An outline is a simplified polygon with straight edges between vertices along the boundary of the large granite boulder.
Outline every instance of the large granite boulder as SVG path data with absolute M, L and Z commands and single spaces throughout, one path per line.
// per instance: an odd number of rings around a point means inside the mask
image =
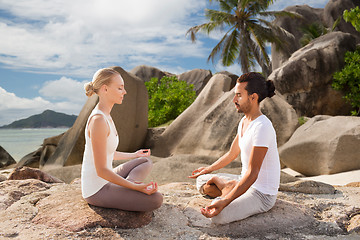
M 341 17 L 341 21 L 339 23 L 336 28 L 336 30 L 347 33 L 349 33 L 355 37 L 358 44 L 359 42 L 360 44 L 360 32 L 356 31 L 356 30 L 352 25 L 351 23 L 348 23 L 342 18 L 344 10 L 348 10 L 357 7 L 355 6 L 360 6 L 360 0 L 329 0 L 324 9 L 323 21 L 325 22 L 325 25 L 331 28 L 334 23 L 337 19 L 339 17 Z
M 34 179 L 10 181 L 0 182 L 1 197 L 0 202 L 0 237 L 6 239 L 38 239 L 42 236 L 47 239 L 128 239 L 132 240 L 143 239 L 236 239 L 240 238 L 259 239 L 267 238 L 274 239 L 288 239 L 290 235 L 292 239 L 335 239 L 343 237 L 355 240 L 357 235 L 349 234 L 355 229 L 359 229 L 359 222 L 356 214 L 360 206 L 358 200 L 359 188 L 337 187 L 337 194 L 325 194 L 319 199 L 318 195 L 289 192 L 285 193 L 279 192 L 277 201 L 273 209 L 266 213 L 255 215 L 243 220 L 223 225 L 214 225 L 200 213 L 200 208 L 210 204 L 212 200 L 203 197 L 192 183 L 177 182 L 159 186 L 159 190 L 164 196 L 164 204 L 152 214 L 123 212 L 119 210 L 98 208 L 88 205 L 81 197 L 79 180 L 71 184 L 49 184 Z M 146 222 L 150 217 L 152 222 L 145 227 L 130 229 L 124 229 L 120 227 L 136 227 Z M 135 224 L 130 226 L 123 226 L 131 223 Z
M 202 90 L 208 82 L 212 76 L 212 75 L 211 71 L 202 69 L 195 69 L 181 74 L 177 76 L 178 79 L 182 81 L 186 81 L 189 84 L 193 84 L 194 86 L 194 90 L 196 91 L 196 95 L 199 95 Z
M 134 151 L 142 147 L 147 133 L 148 121 L 147 115 L 148 109 L 148 93 L 143 81 L 138 78 L 134 75 L 127 72 L 120 67 L 112 67 L 121 74 L 124 80 L 127 93 L 122 104 L 120 105 L 114 105 L 111 114 L 118 132 L 120 141 L 117 151 Z M 87 120 L 91 112 L 98 102 L 98 97 L 95 95 L 90 97 L 84 106 L 74 124 L 64 135 L 60 140 L 54 154 L 49 157 L 42 167 L 46 171 L 52 168 L 71 165 L 80 164 L 82 160 L 85 142 L 84 131 Z
M 35 204 L 38 209 L 38 213 L 32 221 L 33 223 L 45 225 L 49 227 L 53 227 L 63 229 L 74 232 L 80 231 L 84 229 L 92 228 L 97 226 L 113 228 L 136 228 L 144 226 L 151 222 L 153 213 L 151 212 L 133 212 L 116 209 L 103 208 L 90 205 L 82 198 L 80 184 L 76 183 L 71 185 L 67 185 L 66 188 L 62 187 L 62 191 L 52 193 L 49 197 L 42 199 Z
M 280 159 L 286 166 L 294 170 L 307 176 L 313 176 L 317 175 L 338 173 L 353 170 L 360 169 L 360 117 L 352 117 L 338 116 L 334 117 L 326 116 L 317 116 L 312 118 L 296 130 L 288 142 L 283 145 L 279 150 Z
M 63 181 L 59 180 L 59 179 L 48 174 L 38 169 L 27 167 L 17 167 L 19 168 L 15 168 L 10 174 L 8 178 L 8 180 L 18 180 L 33 179 L 37 179 L 47 183 L 63 183 Z
M 237 112 L 232 101 L 234 94 L 231 90 L 232 79 L 226 75 L 220 74 L 216 74 L 210 80 L 193 104 L 174 120 L 168 128 L 159 136 L 152 149 L 152 153 L 156 156 L 166 157 L 175 154 L 211 155 L 219 157 L 229 150 L 231 144 L 237 133 L 238 123 L 244 115 Z M 274 122 L 274 126 L 277 131 L 278 143 L 282 144 L 288 140 L 293 132 L 296 128 L 298 123 L 295 111 L 279 96 L 274 96 L 273 98 L 264 100 L 264 102 L 261 106 L 262 110 Z
M 273 80 L 276 88 L 285 98 L 288 103 L 295 109 L 298 115 L 311 117 L 317 115 L 345 115 L 349 114 L 351 107 L 342 97 L 342 93 L 332 89 L 331 85 L 334 72 L 338 71 L 344 66 L 344 56 L 347 51 L 355 50 L 356 47 L 355 38 L 351 35 L 347 33 L 336 32 L 332 32 L 316 39 L 306 46 L 293 53 L 291 57 L 283 65 L 272 72 L 269 79 Z
M 296 5 L 294 6 L 290 6 L 284 9 L 284 11 L 292 12 L 297 14 L 300 16 L 295 20 L 289 17 L 279 17 L 274 20 L 274 24 L 284 29 L 290 33 L 293 34 L 294 38 L 290 38 L 286 40 L 287 47 L 283 49 L 278 48 L 273 43 L 271 48 L 272 66 L 272 70 L 279 68 L 291 55 L 294 52 L 302 47 L 300 41 L 303 35 L 301 28 L 305 27 L 313 23 L 322 23 L 322 17 L 324 10 L 319 8 L 313 8 L 307 5 Z
M 137 66 L 130 71 L 130 73 L 134 74 L 136 76 L 140 79 L 146 82 L 150 81 L 151 78 L 157 78 L 160 80 L 162 77 L 172 75 L 174 75 L 166 72 L 164 72 L 154 67 L 145 65 L 139 65 L 141 66 Z
M 13 164 L 16 164 L 16 162 L 12 156 L 2 147 L 0 145 L 0 168 L 6 167 Z

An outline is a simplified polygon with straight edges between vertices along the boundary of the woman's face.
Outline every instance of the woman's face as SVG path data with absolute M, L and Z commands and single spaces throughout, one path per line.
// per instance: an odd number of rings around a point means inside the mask
M 124 82 L 121 76 L 117 74 L 114 74 L 111 79 L 111 81 L 108 87 L 107 86 L 108 92 L 108 94 L 112 101 L 117 104 L 121 104 L 123 100 L 125 94 L 127 93 L 124 86 Z

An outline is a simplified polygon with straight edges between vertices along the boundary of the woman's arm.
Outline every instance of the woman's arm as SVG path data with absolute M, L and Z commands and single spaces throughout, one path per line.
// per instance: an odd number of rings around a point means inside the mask
M 107 168 L 106 162 L 107 158 L 106 153 L 107 141 L 107 137 L 109 134 L 109 130 L 108 125 L 105 119 L 100 115 L 96 115 L 90 120 L 89 125 L 90 137 L 91 139 L 93 152 L 95 168 L 98 176 L 108 181 L 121 186 L 138 191 L 143 192 L 149 195 L 156 192 L 157 188 L 156 184 L 152 183 L 146 184 L 139 184 L 131 182 L 123 178 L 112 171 L 112 169 Z
M 142 149 L 132 153 L 120 152 L 116 151 L 114 155 L 114 160 L 123 160 L 132 159 L 140 157 L 146 157 L 150 156 L 151 152 L 151 150 L 149 149 Z

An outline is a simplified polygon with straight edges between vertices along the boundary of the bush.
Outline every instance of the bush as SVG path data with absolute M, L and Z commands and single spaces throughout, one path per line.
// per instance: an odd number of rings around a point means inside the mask
M 350 22 L 353 25 L 356 30 L 360 32 L 360 10 L 358 5 L 356 8 L 353 8 L 349 10 L 345 10 L 343 14 L 343 17 L 346 22 Z
M 355 110 L 350 113 L 353 115 L 359 115 L 360 109 L 360 48 L 358 47 L 356 51 L 352 52 L 347 52 L 345 55 L 345 66 L 340 72 L 336 72 L 333 77 L 333 81 L 332 86 L 335 90 L 340 90 L 344 92 L 344 97 L 352 106 Z
M 164 76 L 160 81 L 156 78 L 152 78 L 149 82 L 145 82 L 149 95 L 149 114 L 148 112 L 149 127 L 155 127 L 174 119 L 184 111 L 188 107 L 189 107 L 196 97 L 196 92 L 192 89 L 194 89 L 193 83 L 188 85 L 186 81 L 179 81 L 176 76 Z

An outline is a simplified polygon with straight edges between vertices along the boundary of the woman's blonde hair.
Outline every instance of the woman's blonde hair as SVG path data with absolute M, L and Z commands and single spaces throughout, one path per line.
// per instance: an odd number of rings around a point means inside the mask
M 92 96 L 94 93 L 98 93 L 98 91 L 101 87 L 103 84 L 107 85 L 110 83 L 112 75 L 116 74 L 120 75 L 120 73 L 111 68 L 102 68 L 104 69 L 99 69 L 94 75 L 92 81 L 87 83 L 84 85 L 85 93 L 88 97 Z

